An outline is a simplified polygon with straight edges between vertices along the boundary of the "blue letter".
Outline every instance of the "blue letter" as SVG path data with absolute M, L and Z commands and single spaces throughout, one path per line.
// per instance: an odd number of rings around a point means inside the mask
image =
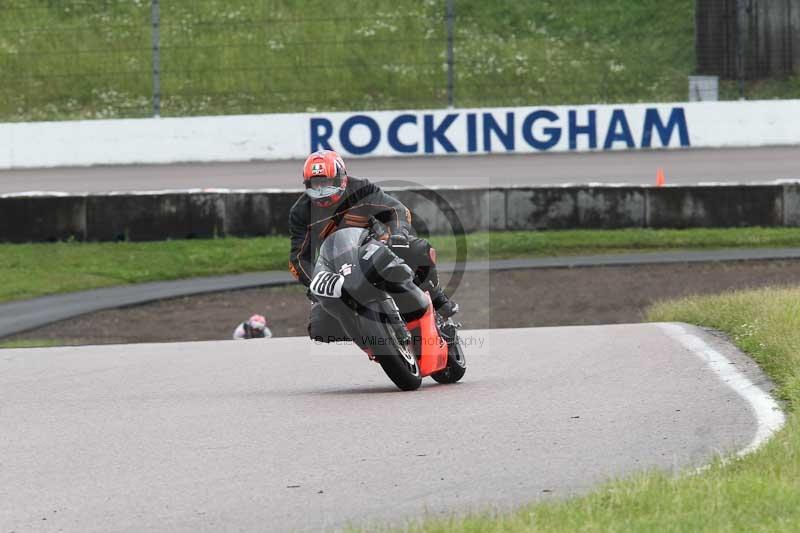
M 376 148 L 380 141 L 380 130 L 378 125 L 374 119 L 364 115 L 355 115 L 345 120 L 340 129 L 340 141 L 344 149 L 354 155 L 362 155 L 371 152 Z M 350 130 L 357 125 L 364 125 L 368 127 L 370 131 L 370 140 L 363 146 L 357 146 L 352 143 L 350 139 Z
M 596 110 L 589 110 L 588 115 L 589 123 L 585 126 L 577 126 L 577 112 L 572 109 L 569 113 L 569 146 L 570 150 L 575 150 L 577 147 L 577 136 L 581 134 L 589 135 L 589 148 L 594 150 L 597 146 L 596 123 Z
M 447 114 L 444 119 L 438 127 L 434 128 L 433 121 L 433 115 L 428 114 L 424 116 L 424 130 L 425 137 L 424 141 L 425 147 L 425 153 L 433 153 L 434 149 L 434 139 L 439 142 L 446 152 L 453 153 L 457 151 L 453 145 L 446 136 L 445 133 L 454 120 L 458 117 L 458 114 Z
M 635 147 L 628 122 L 624 110 L 620 109 L 615 109 L 612 114 L 603 148 L 607 150 L 611 148 L 614 142 L 619 141 L 624 141 L 627 147 L 631 148 Z M 617 132 L 617 127 L 621 127 L 621 132 Z
M 310 122 L 311 138 L 311 153 L 321 149 L 332 150 L 329 140 L 333 133 L 333 127 L 330 120 L 323 118 L 311 118 Z M 320 127 L 324 130 L 320 133 Z
M 678 127 L 679 138 L 681 147 L 686 147 L 690 146 L 688 131 L 684 110 L 683 108 L 673 108 L 666 126 L 662 123 L 657 109 L 649 107 L 646 111 L 642 139 L 641 148 L 651 147 L 652 139 L 652 129 L 656 127 L 663 147 L 669 146 L 673 130 Z
M 514 115 L 511 111 L 506 114 L 506 132 L 503 131 L 490 113 L 483 113 L 483 137 L 484 151 L 491 152 L 491 133 L 494 132 L 507 151 L 513 151 L 515 147 L 514 122 Z
M 528 144 L 535 149 L 540 150 L 547 150 L 553 147 L 559 142 L 561 135 L 561 129 L 557 127 L 552 127 L 544 128 L 544 133 L 548 135 L 548 139 L 544 141 L 540 141 L 535 138 L 533 134 L 533 126 L 536 120 L 541 119 L 549 120 L 550 122 L 554 122 L 558 120 L 558 116 L 551 111 L 543 110 L 530 113 L 524 121 L 522 129 L 523 137 Z
M 477 136 L 476 117 L 476 113 L 467 113 L 467 152 L 473 153 L 477 151 Z
M 402 143 L 399 139 L 398 133 L 401 126 L 405 124 L 417 124 L 417 116 L 410 114 L 403 114 L 398 116 L 390 123 L 387 136 L 390 146 L 396 151 L 402 153 L 415 153 L 418 149 L 418 143 L 407 144 Z

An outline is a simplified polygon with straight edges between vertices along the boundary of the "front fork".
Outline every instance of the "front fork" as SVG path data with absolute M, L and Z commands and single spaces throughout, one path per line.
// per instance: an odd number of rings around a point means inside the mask
M 384 309 L 384 314 L 388 317 L 388 321 L 394 330 L 397 340 L 402 344 L 408 344 L 412 341 L 412 337 L 406 326 L 406 324 L 401 315 L 400 311 L 393 298 L 388 298 L 381 303 Z
M 398 308 L 393 299 L 387 296 L 383 299 L 371 301 L 365 304 L 362 310 L 358 312 L 340 301 L 330 303 L 331 311 L 339 320 L 344 330 L 357 346 L 365 352 L 372 360 L 376 360 L 374 348 L 374 343 L 388 342 L 389 339 L 376 340 L 378 336 L 383 337 L 384 333 L 381 315 L 387 318 L 386 322 L 393 328 L 397 340 L 402 344 L 409 344 L 412 340 L 411 334 L 407 330 Z

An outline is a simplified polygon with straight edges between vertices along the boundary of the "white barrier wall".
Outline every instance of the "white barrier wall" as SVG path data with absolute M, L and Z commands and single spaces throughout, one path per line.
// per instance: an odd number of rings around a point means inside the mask
M 348 156 L 386 156 L 440 154 L 465 155 L 503 152 L 516 153 L 702 147 L 738 147 L 800 144 L 800 100 L 683 103 L 395 111 L 352 113 L 316 113 L 176 118 L 19 123 L 0 124 L 0 168 L 8 168 L 118 164 L 263 160 L 301 158 L 317 148 L 333 148 Z

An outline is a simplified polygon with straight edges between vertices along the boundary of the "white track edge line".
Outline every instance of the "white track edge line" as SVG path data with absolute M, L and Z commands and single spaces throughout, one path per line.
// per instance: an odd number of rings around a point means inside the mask
M 757 425 L 756 433 L 749 445 L 735 454 L 741 457 L 756 450 L 785 424 L 785 416 L 781 408 L 771 395 L 761 389 L 735 368 L 734 364 L 699 337 L 691 333 L 683 326 L 677 323 L 659 323 L 658 325 L 664 332 L 701 358 L 720 380 L 743 398 L 751 407 L 756 415 Z

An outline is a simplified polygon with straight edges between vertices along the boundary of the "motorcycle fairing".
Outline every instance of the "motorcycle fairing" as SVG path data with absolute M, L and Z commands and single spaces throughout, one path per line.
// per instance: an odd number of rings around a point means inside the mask
M 334 233 L 323 243 L 314 273 L 315 278 L 324 273 L 340 274 L 344 279 L 340 298 L 324 297 L 318 299 L 329 313 L 338 318 L 343 328 L 359 347 L 369 354 L 372 349 L 361 334 L 369 328 L 368 320 L 376 320 L 374 313 L 395 318 L 399 310 L 414 341 L 415 351 L 419 357 L 420 374 L 426 376 L 444 369 L 447 364 L 447 345 L 440 335 L 436 323 L 435 313 L 429 295 L 414 284 L 412 270 L 395 254 L 381 242 L 371 239 L 368 231 L 360 228 L 343 228 Z
M 414 338 L 415 347 L 419 356 L 420 375 L 424 377 L 442 370 L 447 366 L 448 354 L 448 348 L 446 343 L 439 333 L 436 323 L 435 313 L 429 295 L 426 291 L 425 295 L 428 304 L 425 314 L 419 318 L 407 323 L 407 327 Z

